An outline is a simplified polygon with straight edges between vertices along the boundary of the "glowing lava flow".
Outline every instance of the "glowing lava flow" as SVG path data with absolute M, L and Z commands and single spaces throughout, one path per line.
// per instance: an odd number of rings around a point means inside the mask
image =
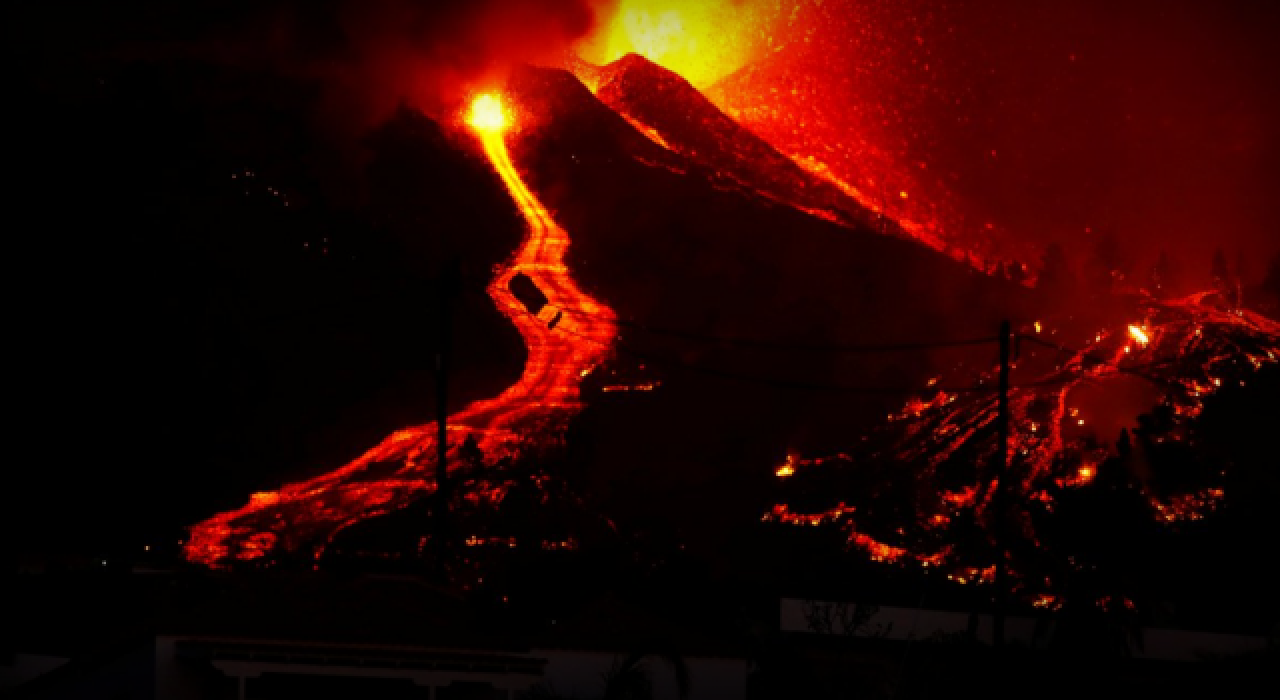
M 1155 463 L 1149 450 L 1172 444 L 1182 469 L 1198 464 L 1201 472 L 1169 478 L 1158 489 L 1139 488 L 1156 522 L 1169 523 L 1205 519 L 1224 502 L 1227 463 L 1217 455 L 1200 459 L 1191 447 L 1198 441 L 1205 400 L 1223 387 L 1246 386 L 1264 366 L 1280 364 L 1280 322 L 1223 303 L 1218 292 L 1203 292 L 1174 301 L 1140 297 L 1136 307 L 1144 321 L 1098 331 L 1091 342 L 1074 351 L 1059 347 L 1053 370 L 1009 391 L 1011 438 L 1009 465 L 1017 533 L 1027 551 L 1045 551 L 1040 528 L 1054 511 L 1056 499 L 1067 490 L 1088 488 L 1104 470 L 1126 474 L 1120 446 L 1112 447 L 1113 434 L 1097 436 L 1083 427 L 1092 422 L 1077 404 L 1085 391 L 1109 390 L 1104 396 L 1116 402 L 1130 390 L 1116 383 L 1137 379 L 1154 392 L 1144 428 L 1123 440 L 1143 451 L 1146 466 Z M 991 462 L 996 451 L 997 399 L 990 391 L 962 395 L 938 393 L 932 401 L 912 400 L 903 412 L 888 417 L 897 427 L 881 429 L 861 452 L 807 460 L 792 456 L 774 472 L 807 497 L 810 508 L 799 512 L 783 501 L 762 517 L 767 522 L 813 526 L 831 524 L 846 531 L 849 544 L 875 561 L 946 568 L 954 581 L 990 583 L 995 578 L 990 553 L 968 539 L 974 528 L 988 528 L 993 515 Z M 914 511 L 905 517 L 889 509 L 876 513 L 879 496 L 832 488 L 827 480 L 837 467 L 850 474 L 888 464 L 920 488 L 912 494 Z M 1045 563 L 1026 560 L 1025 569 L 1010 568 L 1016 578 Z M 1026 578 L 1028 592 L 1042 584 Z M 822 489 L 827 499 L 813 499 L 817 489 Z M 842 497 L 834 510 L 828 503 Z M 1136 486 L 1147 478 L 1134 476 Z
M 613 311 L 577 288 L 563 260 L 570 238 L 527 187 L 510 158 L 505 140 L 511 117 L 498 96 L 485 95 L 474 100 L 468 120 L 480 140 L 485 153 L 519 207 L 530 230 L 511 260 L 498 271 L 486 290 L 501 312 L 513 321 L 530 353 L 520 380 L 495 398 L 476 402 L 448 418 L 448 427 L 453 436 L 451 458 L 467 435 L 472 436 L 489 461 L 514 453 L 528 434 L 553 428 L 579 406 L 578 382 L 606 357 L 615 332 Z M 255 493 L 244 507 L 217 515 L 193 527 L 184 551 L 189 560 L 211 566 L 224 565 L 229 559 L 252 560 L 309 546 L 317 556 L 338 531 L 354 523 L 398 509 L 434 490 L 435 426 L 430 424 L 398 430 L 350 464 L 310 480 L 286 485 L 280 491 Z M 517 274 L 529 276 L 550 302 L 536 317 L 510 292 L 510 283 Z

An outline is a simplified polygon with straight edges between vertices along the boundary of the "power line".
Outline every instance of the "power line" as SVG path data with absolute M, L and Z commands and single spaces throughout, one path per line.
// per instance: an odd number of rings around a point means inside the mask
M 1044 347 L 1073 354 L 1079 354 L 1081 352 L 1065 345 L 1053 343 L 1042 339 L 1037 336 L 1019 333 L 1015 336 L 1018 341 L 1026 340 Z
M 881 353 L 936 349 L 997 343 L 998 337 L 992 336 L 945 341 L 874 344 L 801 344 L 740 337 L 711 335 L 682 330 L 657 327 L 622 319 L 608 319 L 587 312 L 551 305 L 565 313 L 602 321 L 608 321 L 622 327 L 635 329 L 654 335 L 662 335 L 706 343 L 766 350 L 803 352 L 821 352 L 845 354 L 862 353 Z
M 979 385 L 960 387 L 945 387 L 933 386 L 906 388 L 902 387 L 856 387 L 834 384 L 793 380 L 760 376 L 689 363 L 681 360 L 634 349 L 619 341 L 608 343 L 575 332 L 558 325 L 557 330 L 589 342 L 615 349 L 638 359 L 659 364 L 674 365 L 687 371 L 704 375 L 785 389 L 855 394 L 903 396 L 939 392 L 952 394 L 996 392 L 998 387 Z M 1016 386 L 1012 388 L 1026 388 L 1066 383 L 1078 377 L 1070 377 Z
M 995 393 L 999 390 L 995 383 L 956 387 L 949 386 L 901 387 L 860 387 L 762 376 L 691 363 L 675 358 L 636 349 L 617 339 L 611 342 L 605 342 L 575 332 L 559 325 L 557 329 L 582 340 L 618 350 L 639 360 L 676 367 L 697 374 L 785 389 L 855 394 L 901 396 L 939 392 L 955 394 Z M 888 352 L 975 345 L 998 342 L 999 336 L 948 341 L 849 346 L 829 345 L 798 345 L 729 337 L 720 337 L 667 329 L 652 328 L 638 323 L 609 318 L 582 311 L 551 305 L 559 310 L 582 317 L 640 330 L 658 335 L 665 335 L 702 342 L 785 350 L 840 352 Z M 1071 374 L 1009 385 L 1009 390 L 1022 390 L 1057 386 L 1088 378 L 1085 366 L 1080 366 Z M 1140 377 L 1156 383 L 1166 384 L 1170 381 L 1144 374 L 1142 370 L 1166 366 L 1174 362 L 1165 360 L 1129 367 L 1114 366 L 1115 371 Z M 1082 353 L 1069 347 L 1051 343 L 1029 335 L 1015 334 L 1016 339 L 1027 339 L 1043 346 L 1077 355 Z
M 1149 381 L 1155 384 L 1167 386 L 1176 383 L 1176 380 L 1157 377 L 1142 371 L 1178 364 L 1176 359 L 1167 359 L 1144 364 L 1125 367 L 1118 364 L 1114 366 L 1115 372 L 1129 374 Z M 1042 346 L 1077 356 L 1085 355 L 1086 350 L 1079 350 L 1065 345 L 1052 343 L 1031 335 L 1017 334 L 1019 340 L 1025 339 Z

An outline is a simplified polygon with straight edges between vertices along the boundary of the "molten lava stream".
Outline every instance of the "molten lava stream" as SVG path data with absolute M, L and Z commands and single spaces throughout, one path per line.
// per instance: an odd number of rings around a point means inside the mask
M 470 434 L 488 458 L 499 458 L 517 446 L 520 429 L 536 419 L 573 411 L 579 407 L 578 383 L 583 375 L 604 360 L 616 331 L 612 310 L 582 292 L 573 281 L 563 260 L 570 238 L 528 188 L 510 158 L 505 139 L 511 118 L 498 97 L 484 94 L 473 102 L 469 122 L 479 138 L 485 153 L 519 207 L 530 229 L 522 244 L 487 287 L 490 297 L 521 333 L 530 354 L 520 380 L 495 398 L 475 402 L 447 419 L 455 447 Z M 397 431 L 351 463 L 308 481 L 286 485 L 280 491 L 257 493 L 240 509 L 224 512 L 194 526 L 184 550 L 188 560 L 216 567 L 232 557 L 244 560 L 258 559 L 277 549 L 291 550 L 313 543 L 317 555 L 341 528 L 401 507 L 434 488 L 435 426 L 428 424 Z M 508 288 L 513 276 L 523 273 L 533 280 L 549 301 L 539 317 L 529 313 Z M 558 310 L 566 311 L 554 325 L 551 320 Z

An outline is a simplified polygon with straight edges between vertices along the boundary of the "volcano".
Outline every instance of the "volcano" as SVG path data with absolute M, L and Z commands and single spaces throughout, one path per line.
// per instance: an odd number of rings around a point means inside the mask
M 489 294 L 520 328 L 529 348 L 525 380 L 507 393 L 523 408 L 507 414 L 509 403 L 476 404 L 451 418 L 465 435 L 476 435 L 494 460 L 543 433 L 555 434 L 579 404 L 545 395 L 578 392 L 569 376 L 586 376 L 612 352 L 614 369 L 685 374 L 687 381 L 666 379 L 665 395 L 681 397 L 668 419 L 698 406 L 690 394 L 725 403 L 733 395 L 778 393 L 763 403 L 789 407 L 770 432 L 776 441 L 799 430 L 813 446 L 834 440 L 831 399 L 796 401 L 788 386 L 866 388 L 874 398 L 851 408 L 866 415 L 882 413 L 885 398 L 877 392 L 904 382 L 922 384 L 929 364 L 888 357 L 853 363 L 767 351 L 727 350 L 713 342 L 693 349 L 654 329 L 677 329 L 706 337 L 795 342 L 814 346 L 871 344 L 888 338 L 973 337 L 1013 311 L 1018 296 L 1009 286 L 919 246 L 907 236 L 886 235 L 887 227 L 837 190 L 817 181 L 724 115 L 680 78 L 634 55 L 604 69 L 600 98 L 565 70 L 527 67 L 514 71 L 504 92 L 515 128 L 495 131 L 491 121 L 470 129 L 523 212 L 536 248 L 557 240 L 544 262 L 518 252 L 489 286 Z M 249 504 L 195 527 L 187 546 L 188 557 L 208 564 L 268 557 L 275 551 L 320 550 L 343 527 L 397 509 L 431 492 L 432 427 L 401 429 L 354 463 L 319 478 L 256 494 Z M 550 300 L 543 320 L 518 304 L 507 282 L 526 271 Z M 717 411 L 722 421 L 756 422 L 770 412 Z M 681 440 L 689 456 L 724 450 L 703 440 Z M 704 386 L 738 376 L 768 379 L 731 388 Z M 608 308 L 617 308 L 623 319 L 614 348 Z M 558 283 L 538 275 L 567 255 Z M 590 298 L 609 299 L 607 308 L 566 290 L 577 279 Z M 565 375 L 554 381 L 528 379 L 542 368 Z M 485 441 L 499 423 L 505 447 Z M 703 456 L 723 463 L 723 454 Z
M 874 562 L 939 568 L 961 583 L 989 581 L 995 553 L 982 534 L 991 528 L 995 412 L 993 332 L 1010 318 L 1026 351 L 1014 375 L 1012 476 L 1025 507 L 1016 512 L 1021 550 L 1048 543 L 1051 527 L 1034 524 L 1065 498 L 1116 471 L 1112 434 L 1084 432 L 1104 411 L 1089 406 L 1131 400 L 1110 419 L 1117 428 L 1137 414 L 1164 416 L 1162 439 L 1190 444 L 1199 422 L 1199 396 L 1225 384 L 1250 383 L 1280 352 L 1275 323 L 1209 294 L 1163 302 L 1134 290 L 1102 312 L 1062 318 L 1049 313 L 1042 295 L 1015 280 L 983 273 L 974 256 L 870 206 L 819 168 L 806 167 L 730 117 L 679 76 L 633 54 L 602 68 L 519 67 L 469 126 L 450 114 L 436 120 L 458 146 L 484 155 L 522 214 L 525 241 L 488 281 L 487 294 L 521 334 L 528 352 L 524 375 L 508 390 L 448 417 L 450 469 L 469 490 L 463 497 L 498 507 L 519 483 L 540 488 L 554 476 L 535 469 L 536 478 L 494 476 L 495 465 L 527 464 L 550 452 L 594 500 L 542 499 L 628 521 L 646 518 L 662 502 L 685 542 L 711 552 L 745 522 L 824 525 Z M 434 424 L 400 429 L 359 459 L 326 475 L 255 494 L 247 505 L 196 525 L 186 548 L 189 559 L 210 565 L 273 560 L 295 552 L 320 558 L 340 534 L 412 507 L 434 493 Z M 1213 513 L 1223 488 L 1211 480 L 1147 476 L 1142 496 L 1156 523 L 1200 520 Z M 1029 565 L 1017 570 L 1026 595 L 1051 606 L 1062 571 L 1048 575 Z M 523 547 L 519 533 L 469 534 L 467 544 Z M 537 538 L 545 550 L 583 539 L 566 529 Z M 609 519 L 589 515 L 558 518 L 591 530 Z M 1108 383 L 1115 378 L 1143 380 L 1161 390 Z
M 878 216 L 873 220 L 868 211 L 833 185 L 814 176 L 724 113 L 682 77 L 638 55 L 630 54 L 603 68 L 593 77 L 600 82 L 596 94 L 601 101 L 632 122 L 658 143 L 706 169 L 725 185 L 736 185 L 751 193 L 778 201 L 838 223 L 867 227 L 878 224 L 887 228 L 890 223 Z

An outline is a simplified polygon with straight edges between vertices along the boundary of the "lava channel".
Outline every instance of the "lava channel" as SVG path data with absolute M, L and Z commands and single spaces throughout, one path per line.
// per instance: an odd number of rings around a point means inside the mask
M 578 382 L 607 357 L 616 331 L 614 311 L 577 288 L 563 259 L 571 239 L 526 185 L 511 159 L 506 142 L 512 116 L 497 95 L 482 95 L 474 100 L 468 122 L 528 224 L 527 236 L 508 262 L 500 268 L 486 290 L 499 309 L 516 326 L 528 349 L 528 359 L 519 381 L 495 398 L 475 402 L 448 418 L 450 471 L 457 469 L 457 448 L 470 435 L 488 458 L 497 459 L 513 453 L 529 430 L 555 428 L 581 405 Z M 255 560 L 280 551 L 296 551 L 309 545 L 317 558 L 336 533 L 352 524 L 398 509 L 435 490 L 436 428 L 433 423 L 398 430 L 351 463 L 309 480 L 285 485 L 280 490 L 255 493 L 244 507 L 216 515 L 194 526 L 184 547 L 187 560 L 213 567 L 224 566 L 232 560 Z M 535 316 L 510 291 L 511 280 L 521 273 L 531 279 L 549 302 Z

